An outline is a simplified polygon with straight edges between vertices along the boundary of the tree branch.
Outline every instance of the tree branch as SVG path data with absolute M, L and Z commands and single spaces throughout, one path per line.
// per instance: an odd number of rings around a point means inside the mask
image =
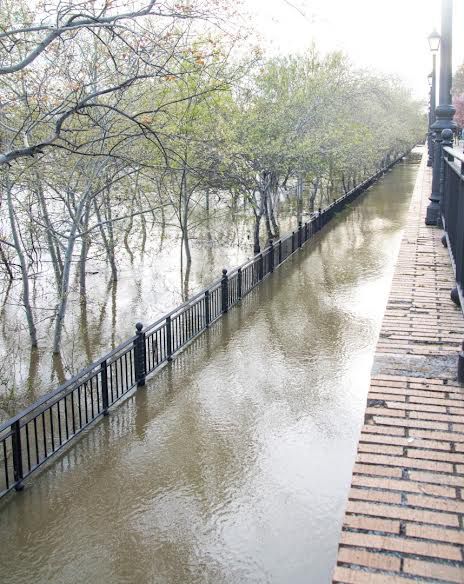
M 157 0 L 150 0 L 146 8 L 139 11 L 130 12 L 111 16 L 101 16 L 97 17 L 76 15 L 72 15 L 64 25 L 55 27 L 41 26 L 12 30 L 0 34 L 0 39 L 7 37 L 10 38 L 22 33 L 38 32 L 46 30 L 50 30 L 47 36 L 25 57 L 20 61 L 15 64 L 8 67 L 0 67 L 0 75 L 4 75 L 14 73 L 23 69 L 31 63 L 52 43 L 59 37 L 67 31 L 85 28 L 106 27 L 110 25 L 114 25 L 117 21 L 131 19 L 150 14 Z

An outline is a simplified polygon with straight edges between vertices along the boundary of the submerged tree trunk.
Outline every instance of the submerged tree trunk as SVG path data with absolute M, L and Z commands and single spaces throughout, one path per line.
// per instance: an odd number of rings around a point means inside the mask
M 35 347 L 31 347 L 30 354 L 29 367 L 27 379 L 27 397 L 31 402 L 36 399 L 37 383 L 37 378 L 39 369 L 40 359 L 40 355 L 39 350 Z
M 60 292 L 57 306 L 55 324 L 53 346 L 53 353 L 57 355 L 60 351 L 62 332 L 67 305 L 69 290 L 69 285 L 73 253 L 78 233 L 78 229 L 87 205 L 91 205 L 88 199 L 90 193 L 88 191 L 81 199 L 77 206 L 68 238 L 63 261 L 63 269 Z
M 88 324 L 88 320 L 87 301 L 85 296 L 80 296 L 80 320 L 79 324 L 80 332 L 80 336 L 82 339 L 86 357 L 90 363 L 93 359 Z
M 310 193 L 308 202 L 309 208 L 309 213 L 313 213 L 315 210 L 315 203 L 317 195 L 319 189 L 320 179 L 321 178 L 317 177 L 316 178 L 312 183 L 312 188 Z
M 297 219 L 298 223 L 302 222 L 303 214 L 303 204 L 304 182 L 304 178 L 300 173 L 297 178 L 296 196 L 297 206 Z
M 61 386 L 61 384 L 65 383 L 66 379 L 65 371 L 61 355 L 60 353 L 54 353 L 52 356 L 53 373 L 55 373 L 57 377 L 58 382 Z
M 181 244 L 181 288 L 182 292 L 181 296 L 182 298 L 182 302 L 187 302 L 189 295 L 190 274 L 191 272 L 191 262 L 187 261 L 185 269 L 185 273 L 184 275 L 183 260 L 183 248 Z
M 272 228 L 273 232 L 273 239 L 277 239 L 280 234 L 280 229 L 276 219 L 275 212 L 275 203 L 278 199 L 278 186 L 276 181 L 274 185 L 272 194 L 268 198 L 268 210 Z
M 347 194 L 348 193 L 350 189 L 349 188 L 349 182 L 350 181 L 346 182 L 346 178 L 344 173 L 342 173 L 342 177 L 341 177 L 343 189 L 345 194 Z
M 263 202 L 263 209 L 268 240 L 268 241 L 276 239 L 279 234 L 279 228 L 274 214 L 273 195 L 277 197 L 278 184 L 277 175 L 273 172 L 264 172 L 262 175 L 262 181 L 261 198 Z
M 269 210 L 269 196 L 267 191 L 264 195 L 264 212 L 265 224 L 268 242 L 269 241 L 274 239 L 274 235 L 271 226 Z
M 77 225 L 74 223 L 69 236 L 64 258 L 64 262 L 60 293 L 56 316 L 53 346 L 53 353 L 57 355 L 60 351 L 62 332 L 67 305 L 72 258 L 76 237 Z
M 253 248 L 254 254 L 258 254 L 261 250 L 260 245 L 260 225 L 262 216 L 260 213 L 256 212 L 254 213 L 255 219 L 254 230 L 253 234 L 254 238 L 254 246 Z

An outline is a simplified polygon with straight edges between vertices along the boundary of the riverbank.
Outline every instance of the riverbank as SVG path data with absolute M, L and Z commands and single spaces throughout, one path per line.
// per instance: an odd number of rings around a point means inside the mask
M 419 577 L 421 582 L 442 581 L 460 583 L 464 581 L 464 563 L 462 559 L 464 504 L 462 497 L 464 485 L 464 391 L 456 381 L 457 357 L 464 334 L 464 322 L 461 311 L 451 302 L 449 294 L 454 285 L 454 277 L 448 253 L 441 243 L 442 229 L 425 226 L 424 220 L 431 186 L 431 169 L 427 168 L 425 152 L 417 179 L 386 310 L 378 342 L 365 414 L 365 422 L 360 437 L 333 582 L 348 584 L 405 584 Z

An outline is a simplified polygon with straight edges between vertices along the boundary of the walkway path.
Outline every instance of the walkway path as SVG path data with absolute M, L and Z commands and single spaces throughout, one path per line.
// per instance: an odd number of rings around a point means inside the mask
M 424 219 L 430 190 L 431 174 L 423 157 L 409 212 L 408 227 L 404 235 L 378 344 L 368 400 L 340 543 L 334 582 L 360 584 L 406 584 L 412 581 L 463 583 L 464 517 L 464 390 L 456 383 L 456 359 L 464 334 L 464 323 L 461 312 L 450 300 L 449 293 L 455 282 L 447 251 L 441 244 L 441 230 L 424 226 Z

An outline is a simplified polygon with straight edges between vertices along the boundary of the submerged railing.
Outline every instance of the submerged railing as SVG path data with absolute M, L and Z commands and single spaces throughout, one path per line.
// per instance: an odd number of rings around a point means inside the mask
M 445 233 L 442 239 L 443 244 L 448 248 L 452 263 L 456 281 L 456 286 L 451 292 L 451 299 L 464 310 L 464 153 L 452 148 L 453 134 L 452 130 L 444 130 L 441 135 L 443 147 L 443 154 L 440 183 L 441 199 L 441 220 Z M 464 342 L 458 361 L 458 381 L 464 384 Z
M 13 489 L 19 490 L 23 489 L 23 481 L 67 445 L 97 419 L 107 414 L 109 409 L 137 386 L 144 386 L 146 377 L 158 369 L 235 305 L 290 256 L 298 250 L 332 219 L 334 215 L 370 186 L 404 156 L 400 157 L 335 201 L 304 224 L 300 223 L 297 230 L 273 243 L 262 252 L 229 273 L 224 269 L 222 277 L 168 314 L 146 328 L 140 322 L 136 326 L 136 333 L 112 351 L 90 365 L 54 391 L 46 395 L 0 426 L 0 498 Z

